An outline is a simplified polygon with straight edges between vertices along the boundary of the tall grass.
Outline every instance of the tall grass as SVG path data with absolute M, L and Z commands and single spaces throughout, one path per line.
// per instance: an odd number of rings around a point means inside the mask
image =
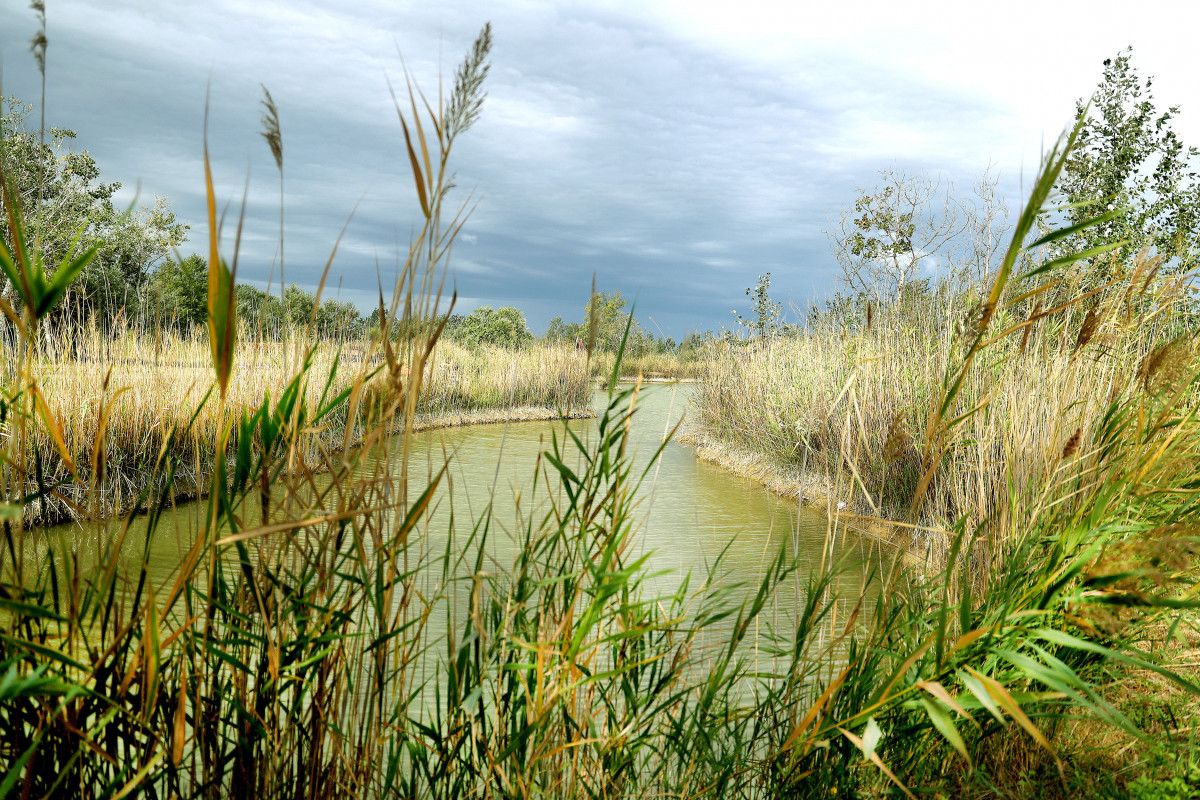
M 622 355 L 620 372 L 623 377 L 634 380 L 640 376 L 650 380 L 690 380 L 700 376 L 703 363 L 697 351 L 689 351 L 681 352 L 677 350 L 672 352 L 646 353 L 634 356 Z M 592 376 L 602 381 L 607 379 L 616 361 L 615 353 L 599 352 L 592 355 Z
M 947 413 L 967 416 L 955 429 L 953 443 L 928 464 L 930 404 L 940 403 L 945 366 L 963 355 L 962 326 L 971 319 L 950 299 L 921 310 L 890 308 L 872 311 L 870 325 L 814 327 L 801 336 L 739 349 L 710 349 L 694 404 L 700 440 L 730 445 L 760 455 L 786 473 L 804 472 L 828 494 L 859 514 L 921 524 L 929 529 L 947 531 L 964 515 L 974 525 L 986 524 L 996 543 L 1017 537 L 1039 505 L 1051 501 L 1044 492 L 1067 474 L 1094 472 L 1103 454 L 1094 446 L 1103 414 L 1112 402 L 1142 403 L 1148 392 L 1168 389 L 1197 366 L 1187 306 L 1188 275 L 1159 276 L 1152 259 L 1144 256 L 1104 291 L 1048 314 L 1031 298 L 1000 311 L 994 329 L 1021 326 L 980 352 Z M 895 532 L 913 548 L 943 556 L 949 539 L 943 534 L 912 535 L 912 528 Z M 912 517 L 914 495 L 931 466 L 927 489 L 916 517 Z
M 175 443 L 189 439 L 215 404 L 212 476 L 205 523 L 168 581 L 151 581 L 145 564 L 125 560 L 128 525 L 97 528 L 94 561 L 80 561 L 77 543 L 19 526 L 29 479 L 48 492 L 38 457 L 30 476 L 24 449 L 39 424 L 56 448 L 66 448 L 36 354 L 40 322 L 55 293 L 20 234 L 20 212 L 6 192 L 6 218 L 14 239 L 2 263 L 23 293 L 18 358 L 3 389 L 5 486 L 0 557 L 0 797 L 487 797 L 827 797 L 935 784 L 983 764 L 987 745 L 1010 727 L 1059 760 L 1053 729 L 1065 715 L 1085 715 L 1136 735 L 1136 729 L 1094 687 L 1105 659 L 1137 663 L 1194 693 L 1198 688 L 1138 653 L 1132 645 L 1147 620 L 1192 603 L 1186 559 L 1194 546 L 1198 473 L 1194 371 L 1178 371 L 1163 390 L 1148 363 L 1136 403 L 1120 392 L 1101 405 L 1085 449 L 1097 451 L 1086 469 L 1059 470 L 1045 486 L 1058 501 L 1024 507 L 984 592 L 963 578 L 986 531 L 957 522 L 941 572 L 887 572 L 874 609 L 830 591 L 836 564 L 805 577 L 780 553 L 753 587 L 722 582 L 720 563 L 661 596 L 639 547 L 635 490 L 648 472 L 635 473 L 626 435 L 637 408 L 637 388 L 618 388 L 619 359 L 609 375 L 609 398 L 590 438 L 565 427 L 531 469 L 533 496 L 521 502 L 516 523 L 494 519 L 490 507 L 440 533 L 425 515 L 445 472 L 410 482 L 407 453 L 423 397 L 436 378 L 440 271 L 461 220 L 445 204 L 451 146 L 478 112 L 490 36 L 486 27 L 460 68 L 450 95 L 429 102 L 415 89 L 397 106 L 422 215 L 386 316 L 380 372 L 318 370 L 319 349 L 296 347 L 276 393 L 239 400 L 236 364 L 248 364 L 227 299 L 232 280 L 213 234 L 209 359 L 215 376 L 187 419 L 167 428 L 137 505 L 148 509 L 147 552 L 163 521 L 165 501 L 184 462 Z M 931 396 L 924 440 L 936 449 L 971 419 L 953 414 L 958 387 L 996 352 L 983 325 L 951 355 Z M 804 589 L 797 615 L 772 627 L 763 610 L 786 581 Z M 95 476 L 112 432 L 102 412 L 88 457 Z M 496 535 L 514 535 L 522 546 L 503 564 L 488 543 Z M 343 444 L 357 437 L 357 448 L 329 446 L 328 421 L 341 416 Z M 1051 184 L 1070 146 L 1053 153 L 1037 188 Z M 52 550 L 50 559 L 26 557 L 38 541 Z M 391 324 L 416 335 L 390 343 Z M 923 455 L 918 490 L 933 460 Z
M 33 420 L 27 431 L 27 448 L 18 460 L 27 476 L 27 492 L 36 493 L 35 460 L 47 485 L 63 485 L 27 509 L 26 523 L 126 513 L 146 488 L 155 463 L 168 441 L 179 462 L 172 479 L 176 496 L 205 495 L 216 455 L 212 445 L 242 413 L 254 413 L 266 396 L 279 397 L 296 376 L 289 355 L 305 345 L 302 331 L 282 341 L 243 340 L 223 404 L 204 401 L 212 385 L 210 348 L 206 335 L 182 336 L 172 331 L 128 329 L 111 334 L 89 326 L 42 324 L 37 344 L 31 349 L 32 367 L 48 413 Z M 590 385 L 585 362 L 563 347 L 536 347 L 525 352 L 497 349 L 475 352 L 441 341 L 425 364 L 424 388 L 415 410 L 417 427 L 588 411 Z M 323 393 L 339 394 L 359 384 L 371 392 L 385 385 L 379 372 L 380 348 L 375 342 L 316 342 L 303 386 L 306 403 L 315 407 Z M 347 435 L 346 409 L 333 410 L 302 455 L 312 465 L 321 461 L 314 447 L 338 448 L 361 441 L 361 419 Z M 90 455 L 100 445 L 105 474 L 91 481 Z M 10 343 L 5 352 L 11 364 L 18 360 L 19 344 Z

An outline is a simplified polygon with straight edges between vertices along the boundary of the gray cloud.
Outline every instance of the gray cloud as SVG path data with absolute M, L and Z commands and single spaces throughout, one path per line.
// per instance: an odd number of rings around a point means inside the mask
M 815 53 L 789 73 L 722 53 L 625 13 L 543 3 L 361 4 L 337 13 L 315 2 L 177 4 L 79 1 L 50 3 L 47 113 L 49 122 L 73 128 L 109 178 L 140 186 L 141 201 L 163 194 L 192 229 L 191 249 L 204 236 L 202 139 L 206 91 L 210 99 L 208 133 L 218 195 L 236 213 L 249 180 L 240 277 L 264 285 L 276 256 L 279 190 L 274 163 L 258 136 L 262 81 L 269 87 L 280 109 L 285 151 L 287 280 L 313 287 L 343 225 L 350 220 L 333 269 L 343 297 L 369 308 L 377 296 L 377 273 L 387 282 L 412 229 L 416 204 L 387 80 L 404 91 L 398 47 L 425 91 L 436 94 L 438 72 L 448 75 L 484 20 L 493 19 L 496 42 L 483 117 L 455 154 L 461 198 L 475 191 L 475 209 L 456 248 L 453 276 L 464 311 L 477 303 L 521 306 L 536 332 L 554 315 L 579 319 L 595 271 L 601 289 L 619 290 L 675 337 L 727 323 L 757 275 L 772 270 L 776 294 L 802 303 L 833 288 L 835 268 L 821 230 L 858 187 L 873 185 L 879 166 L 941 170 L 965 187 L 989 161 L 970 134 L 1006 113 L 988 101 L 900 78 L 854 57 Z M 35 28 L 32 13 L 9 7 L 0 9 L 0 40 L 6 91 L 34 100 L 38 84 L 26 43 Z M 1014 197 L 1015 174 L 1004 185 Z

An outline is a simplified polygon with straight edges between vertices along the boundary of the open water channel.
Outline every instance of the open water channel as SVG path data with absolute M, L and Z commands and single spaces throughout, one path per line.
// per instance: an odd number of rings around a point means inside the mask
M 638 548 L 650 554 L 647 567 L 662 591 L 670 591 L 690 572 L 695 587 L 720 558 L 720 580 L 742 585 L 748 595 L 756 590 L 763 571 L 782 548 L 798 562 L 797 580 L 776 594 L 771 614 L 785 613 L 799 601 L 805 575 L 832 559 L 844 565 L 833 585 L 843 598 L 857 598 L 870 545 L 844 529 L 831 539 L 826 514 L 777 497 L 761 486 L 698 459 L 688 445 L 668 441 L 657 464 L 649 464 L 665 436 L 687 411 L 690 386 L 653 384 L 640 389 L 630 440 L 637 472 L 651 465 L 638 496 Z M 497 564 L 511 563 L 515 539 L 510 533 L 516 526 L 518 502 L 523 514 L 540 513 L 527 498 L 545 496 L 545 486 L 531 490 L 538 456 L 550 448 L 552 435 L 563 437 L 562 421 L 478 425 L 430 430 L 416 434 L 409 465 L 414 487 L 449 456 L 448 481 L 444 480 L 427 525 L 421 525 L 425 552 L 436 553 L 443 549 L 451 512 L 460 531 L 478 518 L 493 497 L 492 557 Z M 151 583 L 170 584 L 183 556 L 204 524 L 207 503 L 194 501 L 165 512 L 148 552 L 144 548 L 144 518 L 135 519 L 125 539 L 127 564 L 147 558 Z M 76 537 L 81 560 L 88 561 L 90 533 L 77 525 L 60 528 L 57 532 Z M 585 442 L 594 438 L 597 425 L 595 418 L 567 422 Z M 592 407 L 602 411 L 608 394 L 597 390 Z

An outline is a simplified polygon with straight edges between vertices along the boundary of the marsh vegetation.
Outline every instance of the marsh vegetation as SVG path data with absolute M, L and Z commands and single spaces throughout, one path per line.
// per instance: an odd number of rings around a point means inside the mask
M 1093 286 L 1074 281 L 1080 252 L 1038 263 L 1028 255 L 1106 221 L 1037 223 L 1077 146 L 1079 125 L 1050 151 L 975 312 L 957 324 L 909 330 L 904 317 L 868 314 L 861 326 L 712 356 L 699 391 L 702 420 L 721 435 L 768 443 L 782 458 L 809 458 L 879 515 L 907 522 L 927 563 L 915 571 L 879 555 L 858 591 L 843 593 L 834 525 L 813 564 L 778 546 L 739 587 L 729 580 L 721 556 L 669 582 L 658 580 L 643 544 L 641 489 L 656 479 L 654 452 L 635 459 L 631 439 L 641 388 L 619 382 L 631 320 L 619 335 L 592 433 L 562 424 L 528 464 L 529 487 L 504 514 L 488 499 L 431 534 L 431 505 L 452 480 L 446 465 L 412 457 L 422 415 L 516 404 L 584 407 L 593 360 L 566 349 L 461 352 L 439 340 L 448 321 L 441 276 L 464 211 L 450 206 L 451 149 L 480 113 L 491 38 L 485 26 L 444 96 L 429 99 L 414 87 L 396 107 L 421 214 L 398 281 L 357 359 L 306 336 L 258 342 L 239 326 L 235 249 L 222 239 L 208 177 L 207 338 L 158 333 L 53 334 L 53 313 L 96 249 L 47 253 L 27 231 L 21 196 L 3 175 L 5 236 L 0 261 L 18 302 L 2 306 L 12 333 L 0 405 L 4 494 L 0 514 L 0 797 L 815 797 L 908 794 L 1128 792 L 1137 782 L 1115 772 L 1120 750 L 1080 751 L 1081 730 L 1124 738 L 1160 758 L 1144 775 L 1190 759 L 1177 723 L 1147 745 L 1146 724 L 1105 690 L 1114 669 L 1170 686 L 1178 723 L 1200 690 L 1182 667 L 1146 650 L 1196 640 L 1192 617 L 1199 466 L 1195 363 L 1180 282 L 1139 257 Z M 201 523 L 166 574 L 150 575 L 149 559 L 180 484 L 208 480 Z M 95 519 L 122 507 L 86 541 L 25 523 L 29 510 L 55 500 Z M 144 511 L 141 558 L 128 558 L 131 513 Z M 144 482 L 119 484 L 115 453 L 129 454 Z M 786 592 L 796 601 L 780 614 L 774 600 Z M 509 539 L 503 558 L 488 542 Z

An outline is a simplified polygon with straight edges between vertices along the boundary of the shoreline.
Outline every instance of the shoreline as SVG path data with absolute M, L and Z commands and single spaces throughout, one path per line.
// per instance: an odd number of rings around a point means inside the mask
M 863 502 L 848 498 L 837 499 L 837 507 L 831 509 L 833 491 L 828 475 L 779 466 L 767 457 L 748 448 L 721 441 L 706 434 L 694 425 L 689 430 L 681 431 L 675 440 L 691 449 L 698 459 L 714 465 L 733 475 L 751 480 L 777 496 L 834 517 L 836 524 L 845 525 L 858 535 L 897 549 L 908 562 L 919 563 L 923 561 L 919 554 L 912 551 L 913 537 L 909 529 L 898 523 L 891 523 L 869 516 L 871 509 L 861 507 Z
M 448 428 L 478 425 L 594 418 L 596 413 L 590 409 L 571 410 L 564 414 L 556 409 L 538 406 L 519 406 L 517 407 L 447 412 L 428 415 L 419 415 L 412 425 L 414 433 Z M 20 526 L 27 530 L 39 527 L 51 527 L 75 523 L 94 522 L 148 513 L 150 504 L 143 504 L 135 510 L 131 504 L 123 503 L 96 516 L 75 513 L 74 507 L 82 508 L 89 489 L 83 489 L 62 497 L 51 496 L 48 500 L 36 499 L 24 505 Z M 198 480 L 195 474 L 177 474 L 173 482 L 180 487 L 161 502 L 163 506 L 202 500 L 210 495 L 210 487 Z M 118 477 L 127 483 L 124 496 L 138 497 L 150 486 L 150 480 L 137 481 L 126 474 Z M 392 434 L 403 434 L 403 425 L 392 428 Z M 201 473 L 211 473 L 211 464 L 201 466 Z M 355 441 L 349 447 L 356 448 L 361 444 Z
M 515 422 L 526 422 L 594 418 L 596 413 L 590 409 L 576 409 L 563 414 L 559 410 L 538 406 L 520 406 L 501 409 L 486 409 L 475 411 L 455 411 L 432 415 L 419 415 L 413 424 L 413 432 L 419 432 L 454 427 Z M 401 427 L 393 432 L 403 432 Z

